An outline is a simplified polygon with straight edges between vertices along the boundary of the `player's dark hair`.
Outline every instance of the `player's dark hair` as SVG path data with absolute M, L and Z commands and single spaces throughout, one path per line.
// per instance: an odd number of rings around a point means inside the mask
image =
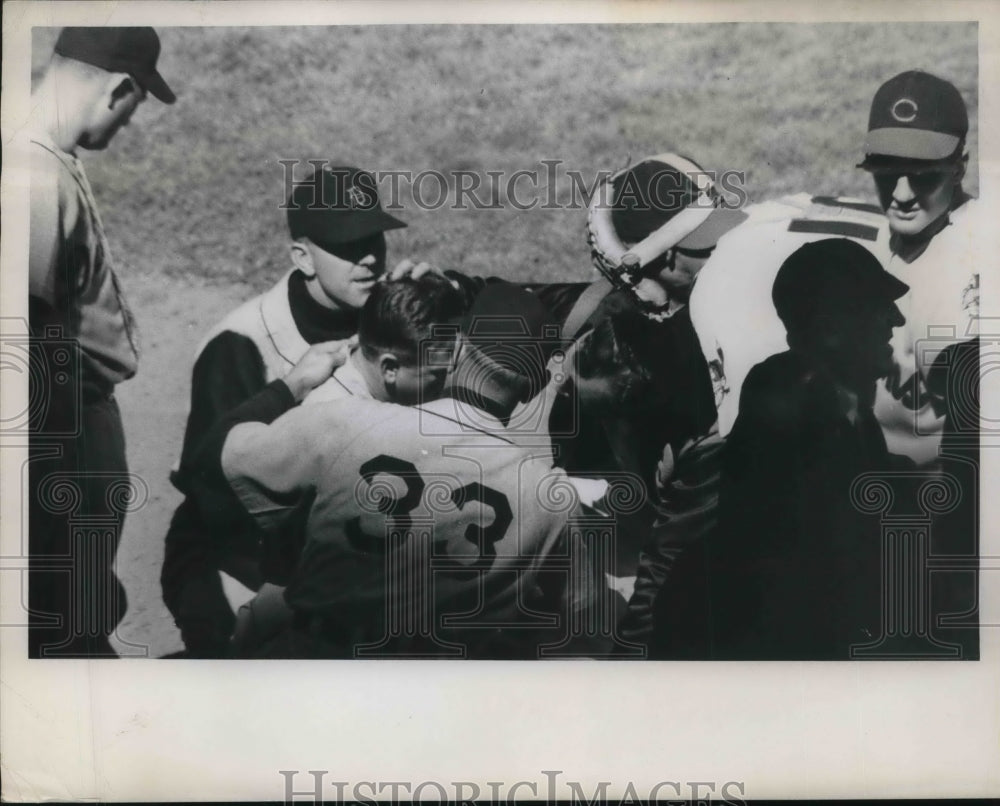
M 409 278 L 377 283 L 360 312 L 358 334 L 359 344 L 366 357 L 373 359 L 382 353 L 390 352 L 409 363 L 414 363 L 418 360 L 421 342 L 432 338 L 432 328 L 436 325 L 444 324 L 460 316 L 464 311 L 464 298 L 443 276 L 429 273 L 416 280 Z
M 614 378 L 616 393 L 619 402 L 623 405 L 636 403 L 652 385 L 656 360 L 651 350 L 647 321 L 643 315 L 637 311 L 624 310 L 612 313 L 600 319 L 581 345 L 577 355 L 577 371 L 582 378 L 589 379 L 608 376 Z
M 528 401 L 540 391 L 541 385 L 537 378 L 502 364 L 481 351 L 477 351 L 480 359 L 488 368 L 488 374 L 475 379 L 465 379 L 466 387 L 476 392 L 475 380 L 488 378 L 489 382 L 508 391 L 515 400 Z

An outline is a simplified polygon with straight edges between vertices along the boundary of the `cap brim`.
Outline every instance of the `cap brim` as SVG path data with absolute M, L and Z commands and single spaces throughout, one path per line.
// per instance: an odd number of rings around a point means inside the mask
M 719 207 L 715 209 L 698 227 L 676 244 L 677 247 L 694 251 L 699 251 L 714 248 L 720 238 L 725 234 L 743 222 L 748 218 L 748 214 L 739 209 Z
M 310 239 L 319 246 L 330 245 L 334 246 L 363 239 L 382 232 L 394 229 L 405 228 L 407 224 L 379 209 L 365 212 L 363 216 L 358 216 L 352 221 L 341 221 L 331 222 L 330 236 L 325 236 L 321 239 L 310 235 Z M 322 209 L 321 214 L 329 212 Z
M 880 155 L 869 155 L 860 163 L 855 166 L 874 174 L 917 174 L 942 171 L 954 164 L 953 159 L 919 160 L 902 157 L 892 157 Z
M 943 160 L 954 154 L 961 140 L 958 136 L 945 133 L 906 128 L 882 128 L 869 131 L 865 139 L 864 150 L 866 154 L 917 160 Z
M 166 83 L 162 77 L 156 70 L 151 73 L 141 75 L 137 75 L 136 79 L 146 91 L 165 104 L 173 104 L 176 100 L 176 96 Z
M 885 292 L 888 299 L 895 300 L 900 298 L 910 290 L 909 286 L 884 269 L 881 279 L 882 283 L 882 287 Z

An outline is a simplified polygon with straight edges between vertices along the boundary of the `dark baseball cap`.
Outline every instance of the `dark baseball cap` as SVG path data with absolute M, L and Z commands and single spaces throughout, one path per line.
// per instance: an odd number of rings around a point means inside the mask
M 159 37 L 152 27 L 67 27 L 62 29 L 53 51 L 60 56 L 89 64 L 109 72 L 129 74 L 145 90 L 163 103 L 172 104 L 176 101 L 176 96 L 155 68 L 161 49 Z
M 860 167 L 872 170 L 903 160 L 932 163 L 953 158 L 967 135 L 969 124 L 965 102 L 956 87 L 949 82 L 924 71 L 911 69 L 886 81 L 875 94 L 870 111 L 868 130 L 864 143 L 865 160 Z
M 537 296 L 514 284 L 504 281 L 488 282 L 474 299 L 469 309 L 459 323 L 462 334 L 484 354 L 503 367 L 535 380 L 544 376 L 546 365 L 554 350 L 561 345 L 559 324 Z
M 905 294 L 910 288 L 884 269 L 878 259 L 867 249 L 856 242 L 845 238 L 832 238 L 807 243 L 798 249 L 783 262 L 776 276 L 772 289 L 772 299 L 779 317 L 790 332 L 808 327 L 817 315 L 855 312 L 873 300 L 893 301 Z
M 287 219 L 291 238 L 306 237 L 322 248 L 336 252 L 341 244 L 361 240 L 388 230 L 405 227 L 405 223 L 382 210 L 375 179 L 371 173 L 351 166 L 329 166 L 314 171 L 307 180 L 296 184 L 287 201 Z
M 674 154 L 662 154 L 647 158 L 623 171 L 613 179 L 611 221 L 620 239 L 625 242 L 638 243 L 698 200 L 704 189 L 712 203 L 719 202 L 719 194 L 715 184 L 707 172 L 691 159 Z M 679 248 L 694 251 L 712 250 L 721 236 L 747 219 L 747 214 L 738 209 L 716 206 L 700 225 L 675 245 Z

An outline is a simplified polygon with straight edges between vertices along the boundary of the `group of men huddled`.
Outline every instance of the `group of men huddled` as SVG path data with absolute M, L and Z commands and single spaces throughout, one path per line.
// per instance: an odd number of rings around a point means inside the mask
M 374 175 L 354 167 L 326 166 L 295 186 L 287 204 L 291 266 L 273 287 L 226 316 L 203 340 L 193 367 L 190 414 L 173 483 L 185 496 L 168 529 L 161 587 L 190 657 L 626 657 L 740 659 L 847 659 L 857 657 L 977 657 L 978 314 L 980 210 L 961 188 L 968 159 L 966 106 L 955 86 L 924 71 L 908 71 L 886 81 L 874 95 L 861 167 L 873 174 L 880 204 L 803 194 L 729 210 L 703 167 L 676 153 L 651 156 L 613 175 L 589 206 L 588 237 L 599 281 L 535 284 L 474 277 L 406 259 L 389 269 L 384 232 L 406 225 L 381 209 Z M 30 656 L 113 656 L 108 638 L 123 615 L 125 598 L 112 566 L 123 514 L 107 491 L 128 475 L 114 388 L 137 370 L 132 320 L 118 286 L 97 209 L 75 150 L 105 147 L 148 91 L 168 104 L 174 96 L 155 69 L 160 43 L 153 29 L 66 28 L 35 96 L 30 275 L 33 380 L 55 377 L 66 343 L 74 352 L 72 383 L 45 387 L 50 403 L 34 421 L 30 469 Z M 959 491 L 960 503 L 937 503 L 905 537 L 885 532 L 876 489 L 914 518 L 928 498 L 927 485 Z M 77 530 L 52 498 L 55 479 L 72 479 L 81 492 L 76 512 L 115 523 L 109 538 Z M 948 573 L 929 574 L 933 559 L 945 557 Z M 73 557 L 72 585 L 56 559 Z

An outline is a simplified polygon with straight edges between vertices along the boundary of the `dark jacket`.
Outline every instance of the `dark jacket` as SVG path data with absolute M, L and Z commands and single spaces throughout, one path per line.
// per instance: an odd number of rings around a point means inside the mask
M 888 452 L 883 434 L 870 409 L 861 404 L 853 423 L 843 411 L 833 379 L 806 358 L 790 350 L 767 359 L 752 370 L 742 388 L 739 415 L 723 451 L 717 532 L 706 543 L 710 655 L 716 658 L 777 659 L 850 659 L 852 646 L 870 642 L 879 636 L 881 528 L 877 517 L 864 514 L 852 502 L 852 482 L 862 473 L 888 471 L 898 466 Z

